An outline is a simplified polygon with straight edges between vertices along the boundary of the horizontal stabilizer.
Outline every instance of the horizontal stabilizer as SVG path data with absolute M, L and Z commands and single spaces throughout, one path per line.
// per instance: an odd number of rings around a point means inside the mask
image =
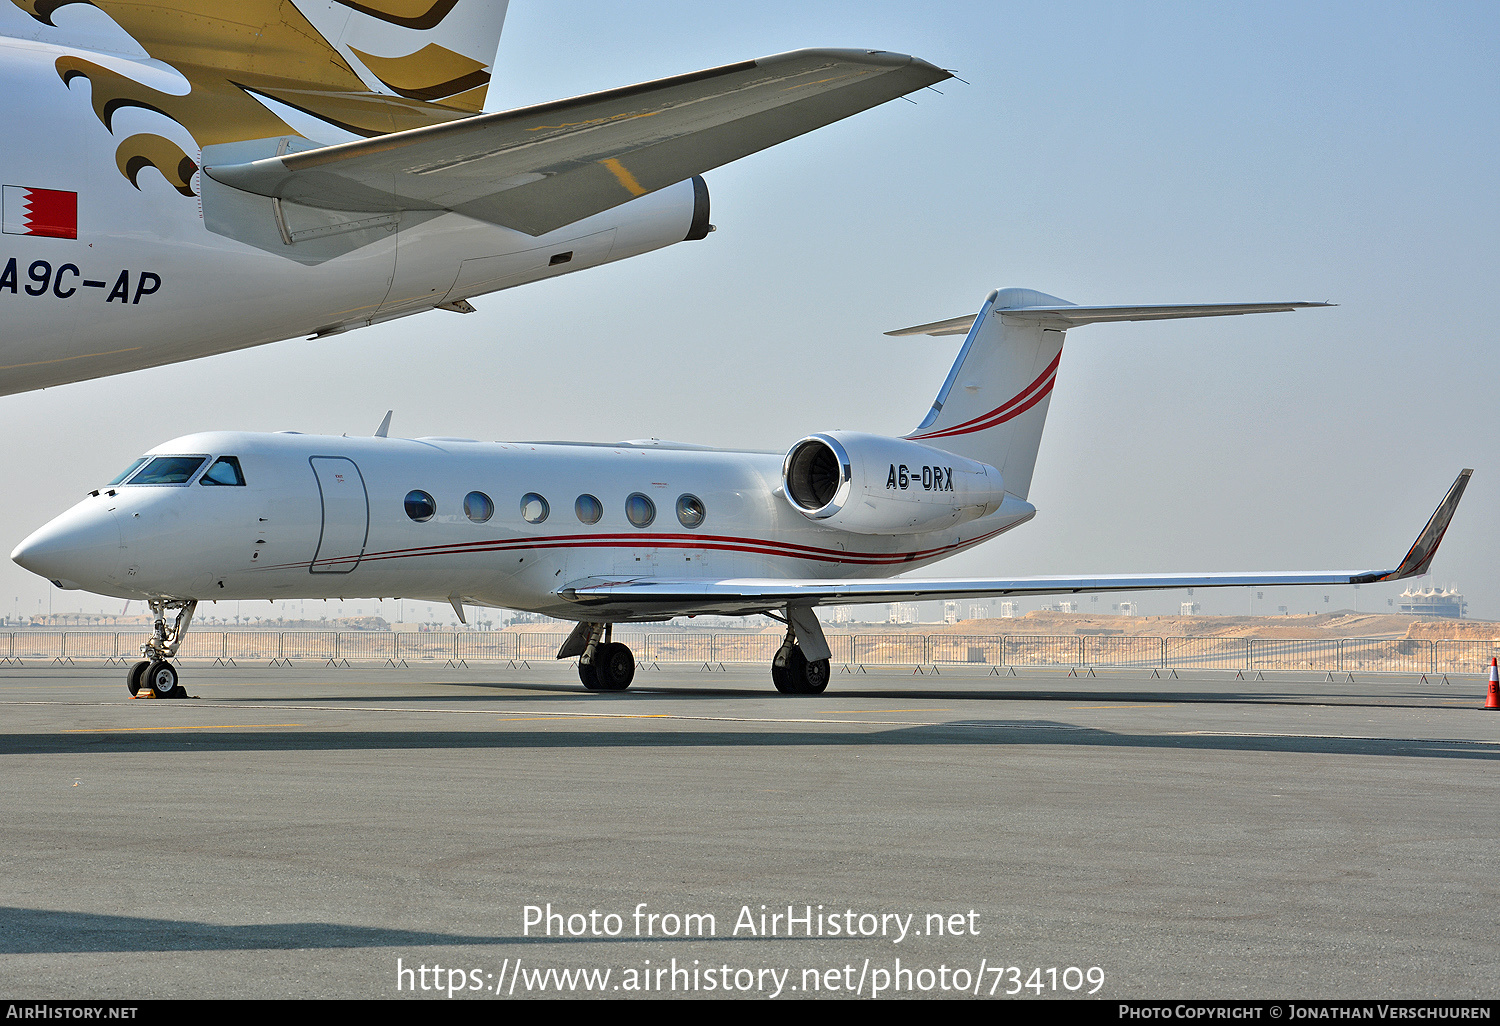
M 302 152 L 203 169 L 214 180 L 243 191 L 312 207 L 354 211 L 448 210 L 537 236 L 950 77 L 950 73 L 907 55 L 861 50 L 802 50 L 516 110 L 487 114 Z
M 1093 323 L 1108 322 L 1176 319 L 1293 311 L 1297 309 L 1332 306 L 1336 304 L 1307 302 L 1284 302 L 1277 303 L 1143 306 L 1091 306 L 1065 305 L 998 308 L 994 311 L 1005 316 L 1035 320 L 1064 328 Z M 890 336 L 930 335 L 935 336 L 967 334 L 977 316 L 973 314 L 886 332 Z
M 592 579 L 576 582 L 558 591 L 564 599 L 616 615 L 750 614 L 786 606 L 813 606 L 1149 590 L 1220 587 L 1334 586 L 1396 580 L 1426 573 L 1473 471 L 1462 471 L 1398 569 L 1366 572 L 1332 571 L 1252 573 L 1197 573 L 1158 575 L 1137 574 L 1081 577 L 1047 576 L 1005 579 L 927 578 L 857 579 L 832 580 L 744 579 L 704 580 L 648 578 Z

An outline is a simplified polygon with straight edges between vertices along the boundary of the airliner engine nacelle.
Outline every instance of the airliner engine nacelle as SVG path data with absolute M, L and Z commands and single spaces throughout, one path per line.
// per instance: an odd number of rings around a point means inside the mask
M 990 466 L 912 441 L 852 432 L 814 433 L 793 445 L 785 459 L 782 473 L 783 489 L 790 504 L 806 517 L 859 534 L 904 534 L 938 529 L 973 520 L 998 510 L 1005 496 L 1001 472 Z

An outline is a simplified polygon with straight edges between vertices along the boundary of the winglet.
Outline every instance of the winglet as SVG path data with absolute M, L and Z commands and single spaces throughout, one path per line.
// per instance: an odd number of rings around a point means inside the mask
M 388 410 L 373 437 L 388 437 L 388 433 L 393 413 L 393 410 Z
M 1472 469 L 1463 469 L 1396 570 L 1353 577 L 1350 582 L 1358 584 L 1398 580 L 1427 573 L 1433 558 L 1454 514 L 1472 473 Z

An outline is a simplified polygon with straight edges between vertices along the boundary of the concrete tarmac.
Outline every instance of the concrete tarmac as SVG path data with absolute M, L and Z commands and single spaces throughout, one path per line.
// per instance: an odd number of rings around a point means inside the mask
M 824 696 L 778 696 L 765 669 L 641 671 L 628 693 L 585 694 L 569 665 L 517 669 L 184 669 L 190 701 L 129 700 L 120 670 L 1 668 L 0 996 L 11 998 L 520 998 L 524 996 L 908 996 L 1156 998 L 1497 998 L 1500 955 L 1496 850 L 1500 850 L 1500 713 L 1485 712 L 1482 676 L 1425 684 L 1408 677 L 1273 674 L 1247 682 L 1226 671 L 1184 671 L 1163 681 L 1141 671 L 1049 672 L 837 675 Z

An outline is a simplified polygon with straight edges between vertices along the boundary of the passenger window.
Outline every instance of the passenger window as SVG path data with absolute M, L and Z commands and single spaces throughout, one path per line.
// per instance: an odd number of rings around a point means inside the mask
M 656 510 L 654 504 L 650 498 L 641 493 L 633 493 L 626 499 L 626 511 L 627 517 L 631 524 L 638 528 L 646 528 L 654 521 Z
M 493 516 L 494 506 L 490 497 L 480 491 L 469 492 L 464 499 L 464 510 L 467 517 L 472 521 L 479 523 L 487 522 Z
M 431 520 L 436 512 L 435 500 L 426 491 L 412 490 L 406 496 L 404 502 L 405 510 L 409 518 L 416 522 L 425 522 Z
M 165 456 L 152 459 L 129 483 L 135 485 L 182 484 L 189 480 L 205 461 L 207 457 L 195 456 Z
M 238 459 L 231 456 L 223 456 L 214 462 L 200 480 L 200 485 L 239 486 L 244 486 L 245 482 Z
M 580 522 L 589 525 L 598 523 L 603 514 L 603 506 L 599 499 L 590 494 L 583 494 L 578 497 L 575 503 L 575 512 Z
M 106 487 L 117 485 L 121 483 L 139 468 L 147 461 L 147 457 L 141 457 L 132 462 L 124 471 L 107 483 Z
M 546 520 L 551 509 L 545 498 L 536 493 L 528 493 L 521 498 L 521 512 L 523 519 L 532 524 L 539 524 Z
M 681 524 L 686 528 L 696 528 L 703 523 L 706 513 L 702 500 L 692 494 L 684 494 L 677 499 L 676 510 L 677 516 Z

